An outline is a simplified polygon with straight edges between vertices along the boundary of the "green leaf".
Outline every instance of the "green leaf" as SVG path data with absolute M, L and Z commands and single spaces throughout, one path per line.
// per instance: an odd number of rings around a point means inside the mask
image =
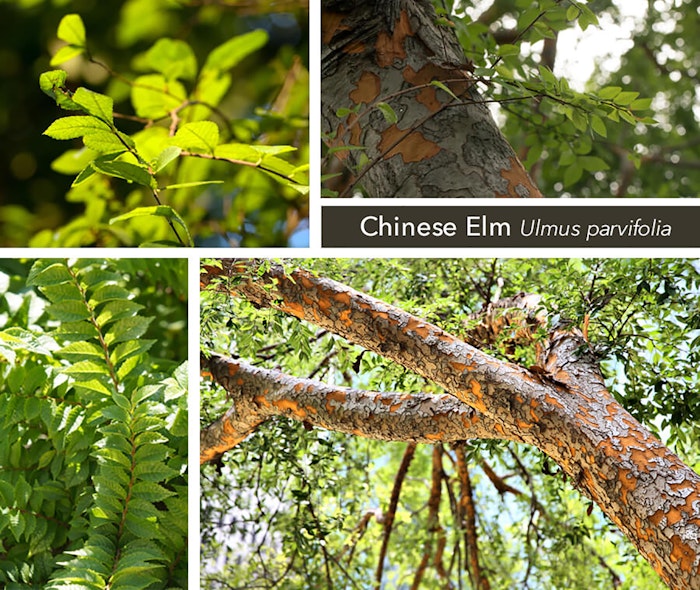
M 120 136 L 110 131 L 100 131 L 87 134 L 83 137 L 84 146 L 100 154 L 109 154 L 116 155 L 128 151 L 128 147 L 133 147 L 133 140 L 127 136 L 120 140 Z
M 97 337 L 98 335 L 96 328 L 92 324 L 82 321 L 77 321 L 67 322 L 63 321 L 58 329 L 56 333 L 64 340 L 73 340 L 77 341 L 82 340 L 89 340 Z
M 106 343 L 110 346 L 117 343 L 139 338 L 145 333 L 153 318 L 134 317 L 130 318 L 125 318 L 113 324 L 104 337 Z
M 75 386 L 90 391 L 96 392 L 102 395 L 111 395 L 111 390 L 104 385 L 103 381 L 96 379 L 88 379 L 84 380 L 76 381 Z M 105 408 L 105 413 L 108 408 Z
M 85 48 L 83 47 L 71 45 L 67 45 L 60 48 L 54 55 L 50 61 L 50 66 L 55 66 L 59 65 L 76 57 L 83 54 L 85 52 Z
M 570 186 L 576 183 L 582 176 L 583 172 L 583 168 L 577 161 L 565 170 L 563 180 L 565 186 Z
M 648 110 L 651 106 L 653 99 L 651 98 L 640 98 L 642 99 L 637 99 L 633 101 L 630 105 L 630 109 L 635 110 Z
M 187 94 L 183 85 L 175 80 L 167 80 L 162 74 L 151 74 L 138 77 L 134 82 L 131 93 L 131 100 L 137 115 L 149 119 L 158 119 L 166 116 L 173 110 L 181 105 L 187 99 Z
M 183 188 L 189 188 L 206 185 L 217 184 L 222 184 L 225 182 L 217 179 L 212 181 L 197 181 L 181 183 L 174 184 L 164 187 L 160 190 L 171 190 Z
M 116 321 L 125 317 L 130 317 L 134 315 L 142 309 L 143 309 L 143 305 L 133 301 L 127 300 L 121 300 L 117 301 L 111 301 L 102 307 L 97 318 L 97 323 L 101 328 L 112 322 Z
M 182 218 L 172 207 L 165 205 L 156 205 L 158 206 L 139 207 L 117 217 L 110 219 L 110 225 L 119 222 L 142 216 L 150 216 L 152 215 L 164 217 L 180 225 L 186 231 L 187 244 L 191 246 L 193 244 L 189 229 L 186 223 Z
M 132 492 L 134 496 L 146 501 L 153 502 L 161 501 L 175 494 L 173 492 L 156 483 L 152 482 L 139 481 L 132 487 Z
M 80 87 L 75 92 L 72 97 L 72 100 L 83 108 L 87 113 L 104 121 L 111 127 L 113 126 L 113 101 L 111 97 Z
M 80 320 L 84 320 L 90 317 L 90 311 L 82 301 L 70 300 L 65 301 L 60 301 L 50 305 L 45 309 L 50 316 L 62 322 L 70 322 Z
M 378 102 L 375 106 L 381 111 L 383 116 L 387 123 L 394 124 L 398 122 L 398 117 L 394 109 L 388 103 L 384 102 Z
M 215 157 L 254 163 L 259 163 L 264 155 L 261 151 L 250 145 L 237 143 L 227 143 L 217 146 L 214 153 Z
M 96 361 L 86 359 L 75 363 L 63 369 L 63 373 L 71 375 L 80 380 L 88 380 L 97 377 L 104 377 L 109 378 L 109 371 L 104 362 L 94 362 Z
M 58 38 L 71 45 L 80 46 L 85 46 L 86 42 L 86 32 L 84 24 L 81 17 L 77 14 L 68 14 L 63 17 L 60 22 L 58 27 L 57 34 Z
M 588 127 L 588 118 L 587 114 L 579 109 L 573 109 L 571 119 L 575 127 L 580 131 L 586 131 Z
M 157 41 L 146 54 L 147 63 L 155 70 L 161 73 L 168 79 L 184 79 L 191 80 L 195 78 L 197 71 L 197 63 L 195 55 L 191 47 L 185 41 L 166 38 L 162 38 Z
M 222 71 L 230 70 L 247 56 L 261 48 L 267 43 L 269 37 L 266 31 L 259 29 L 235 37 L 224 43 L 211 51 L 207 58 L 204 69 L 212 69 Z
M 103 449 L 97 449 L 94 454 L 99 457 L 103 458 L 118 464 L 131 470 L 131 459 L 121 452 L 115 449 L 109 449 L 105 448 Z M 127 417 L 128 420 L 128 414 Z
M 128 300 L 130 297 L 130 291 L 119 285 L 111 284 L 105 284 L 100 286 L 95 290 L 89 300 L 96 305 L 109 301 L 116 300 Z
M 89 150 L 81 148 L 68 150 L 62 154 L 51 163 L 52 170 L 67 175 L 76 175 L 85 169 L 96 156 Z
M 177 131 L 172 141 L 173 144 L 185 150 L 202 152 L 206 152 L 213 155 L 215 149 L 219 142 L 219 130 L 217 125 L 211 121 L 199 121 L 182 125 Z
M 64 70 L 54 70 L 40 74 L 40 87 L 43 92 L 55 100 L 56 104 L 67 110 L 83 110 L 80 106 L 73 101 L 68 90 L 65 89 L 65 85 L 67 74 Z
M 91 342 L 79 341 L 81 342 L 74 342 L 67 345 L 56 352 L 57 356 L 73 361 L 79 361 L 89 357 L 100 359 L 104 359 L 104 350 L 96 344 Z
M 572 164 L 575 160 L 576 156 L 572 150 L 568 149 L 563 149 L 558 162 L 559 166 L 568 166 Z
M 169 146 L 164 149 L 158 156 L 153 165 L 154 170 L 156 173 L 161 171 L 163 169 L 170 163 L 179 157 L 181 153 L 181 148 L 174 146 Z
M 149 519 L 137 517 L 130 512 L 126 516 L 125 524 L 128 531 L 141 539 L 156 539 L 161 537 L 157 524 L 154 519 Z M 142 578 L 139 577 L 139 581 L 142 582 Z
M 618 112 L 620 117 L 627 122 L 635 126 L 637 122 L 638 122 L 636 117 L 630 112 L 626 110 L 619 110 Z
M 509 56 L 516 56 L 520 54 L 520 50 L 519 46 L 511 44 L 503 44 L 498 47 L 497 51 L 497 55 L 504 57 Z
M 71 187 L 75 187 L 86 181 L 96 173 L 95 169 L 92 166 L 92 162 L 82 170 L 76 177 L 72 182 Z
M 597 134 L 603 137 L 607 137 L 607 130 L 604 122 L 600 116 L 593 114 L 590 121 L 591 127 Z
M 155 180 L 151 175 L 146 168 L 142 166 L 121 161 L 106 161 L 97 159 L 92 164 L 93 168 L 99 172 L 152 188 L 155 188 Z
M 116 365 L 135 355 L 140 355 L 145 353 L 152 347 L 155 342 L 154 340 L 139 339 L 119 344 L 110 355 L 110 360 Z
M 608 164 L 601 158 L 594 156 L 583 156 L 579 158 L 580 165 L 587 171 L 593 172 L 601 170 L 608 170 L 609 168 Z
M 558 88 L 558 81 L 556 77 L 550 69 L 544 66 L 539 65 L 539 70 L 540 76 L 546 87 L 551 87 Z
M 598 98 L 605 100 L 609 100 L 614 98 L 619 95 L 622 91 L 622 87 L 613 86 L 609 86 L 601 89 L 598 93 Z
M 137 464 L 134 470 L 134 474 L 138 478 L 143 481 L 158 482 L 165 481 L 177 475 L 177 472 L 166 465 L 153 461 L 148 461 Z
M 31 269 L 27 281 L 28 286 L 45 286 L 58 284 L 74 280 L 65 263 L 59 262 L 54 262 L 44 259 L 36 262 Z
M 616 104 L 624 106 L 630 105 L 639 95 L 639 92 L 629 91 L 624 91 L 626 92 L 621 92 L 615 96 L 614 101 Z

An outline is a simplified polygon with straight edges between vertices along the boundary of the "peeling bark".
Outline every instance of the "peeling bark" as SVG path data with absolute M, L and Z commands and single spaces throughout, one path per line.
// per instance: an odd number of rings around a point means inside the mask
M 214 355 L 210 359 L 202 358 L 202 368 L 227 391 L 234 403 L 222 417 L 202 430 L 200 437 L 200 463 L 214 461 L 245 439 L 261 424 L 273 416 L 280 415 L 317 427 L 378 440 L 429 443 L 457 441 L 475 438 L 492 438 L 495 432 L 492 421 L 483 417 L 451 395 L 378 393 L 327 385 L 319 381 L 296 378 L 277 371 L 252 366 L 242 361 Z
M 328 145 L 351 173 L 350 185 L 339 196 L 351 196 L 355 184 L 361 185 L 370 197 L 500 197 L 529 198 L 542 196 L 498 128 L 478 91 L 468 62 L 453 30 L 440 24 L 430 0 L 359 0 L 351 3 L 324 0 L 322 15 L 322 127 Z M 385 116 L 381 108 L 390 109 L 397 119 Z
M 275 264 L 258 276 L 259 262 L 223 260 L 223 268 L 206 268 L 201 280 L 204 286 L 215 277 L 236 277 L 236 281 L 219 287 L 262 307 L 272 307 L 319 326 L 398 363 L 435 382 L 493 424 L 494 438 L 517 438 L 542 450 L 560 466 L 577 488 L 593 500 L 630 539 L 670 587 L 676 589 L 700 589 L 700 478 L 625 410 L 606 389 L 593 355 L 586 352 L 587 344 L 581 332 L 561 330 L 554 333 L 539 362 L 545 373 L 535 373 L 517 365 L 497 360 L 438 327 L 408 313 L 341 284 L 298 269 L 289 273 Z

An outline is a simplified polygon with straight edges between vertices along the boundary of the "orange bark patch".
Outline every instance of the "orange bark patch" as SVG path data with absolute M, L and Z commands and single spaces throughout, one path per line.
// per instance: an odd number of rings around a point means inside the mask
M 400 154 L 404 163 L 417 162 L 431 158 L 438 154 L 441 149 L 439 145 L 434 142 L 430 141 L 419 131 L 401 130 L 395 123 L 382 133 L 379 149 L 387 159 Z
M 331 402 L 337 402 L 341 404 L 345 403 L 347 397 L 346 393 L 339 391 L 329 393 L 326 397 L 326 410 L 331 414 L 334 408 Z
M 450 362 L 449 364 L 458 372 L 461 374 L 468 371 L 472 370 L 473 366 L 474 365 L 469 365 L 461 363 L 455 362 Z
M 620 482 L 621 488 L 621 498 L 622 502 L 626 504 L 628 501 L 627 497 L 629 492 L 630 492 L 637 488 L 638 480 L 633 474 L 631 470 L 621 469 L 619 473 L 618 481 Z
M 432 440 L 439 441 L 443 439 L 444 435 L 440 433 L 436 433 L 438 434 L 426 434 L 425 436 L 428 440 Z
M 288 303 L 284 302 L 279 308 L 284 312 L 299 318 L 304 318 L 304 309 L 302 305 L 298 303 Z
M 328 299 L 323 297 L 318 300 L 318 306 L 323 313 L 327 315 L 328 310 L 332 307 L 332 302 Z
M 338 126 L 335 138 L 327 142 L 329 147 L 340 148 L 344 146 L 361 146 L 361 127 L 357 122 L 358 118 L 357 114 L 351 113 L 346 117 L 346 123 Z M 348 156 L 349 150 L 339 150 L 334 153 L 334 156 L 341 160 L 345 160 Z
M 298 402 L 290 400 L 277 400 L 271 405 L 273 405 L 282 411 L 291 411 L 292 414 L 300 418 L 305 418 L 308 414 L 306 410 L 300 407 Z
M 410 318 L 406 326 L 405 331 L 412 331 L 419 336 L 425 338 L 430 335 L 431 331 L 429 325 L 425 323 L 414 318 Z
M 349 310 L 345 310 L 339 314 L 339 320 L 345 324 L 347 326 L 351 326 L 353 322 L 352 323 L 351 316 L 351 310 L 347 309 Z
M 239 367 L 238 365 L 229 363 L 227 367 L 228 375 L 232 376 L 236 375 L 239 371 Z
M 506 193 L 496 194 L 497 198 L 501 197 L 512 198 L 538 198 L 543 196 L 533 184 L 522 165 L 515 157 L 510 158 L 510 169 L 501 169 L 501 177 L 507 181 Z
M 464 72 L 456 69 L 446 69 L 432 63 L 428 63 L 417 71 L 409 66 L 404 69 L 403 76 L 405 80 L 415 86 L 422 86 L 418 92 L 416 97 L 417 101 L 424 105 L 431 112 L 436 112 L 442 107 L 442 103 L 437 99 L 437 87 L 429 85 L 435 80 L 442 81 L 456 96 L 460 96 L 467 92 L 469 81 Z M 449 100 L 453 100 L 452 96 Z
M 374 101 L 379 96 L 381 81 L 378 75 L 371 72 L 362 72 L 355 89 L 349 95 L 354 104 L 359 104 L 363 103 L 368 104 Z
M 332 298 L 337 302 L 348 307 L 351 306 L 352 298 L 349 292 L 337 292 L 332 295 Z
M 405 39 L 413 34 L 406 11 L 402 9 L 399 20 L 394 26 L 391 36 L 385 31 L 380 32 L 377 38 L 375 47 L 376 53 L 376 62 L 381 67 L 387 67 L 392 65 L 396 59 L 402 60 L 406 58 L 406 52 L 404 46 Z
M 263 396 L 255 396 L 253 399 L 254 403 L 259 406 L 269 408 L 271 405 L 269 401 Z
M 672 549 L 670 556 L 671 561 L 676 562 L 680 562 L 680 567 L 683 572 L 691 572 L 696 554 L 678 535 L 674 535 L 671 539 Z
M 557 399 L 554 397 L 549 395 L 545 395 L 545 401 L 549 404 L 556 407 L 561 409 L 564 407 L 562 403 Z
M 471 393 L 475 398 L 470 405 L 475 409 L 483 413 L 486 413 L 487 409 L 483 401 L 483 395 L 481 386 L 476 380 L 472 379 L 469 383 L 471 389 Z
M 535 400 L 531 400 L 530 403 L 530 417 L 533 423 L 535 423 L 539 422 L 539 419 L 537 414 L 535 410 L 539 407 L 539 405 Z
M 309 290 L 314 286 L 314 282 L 309 276 L 302 274 L 302 275 L 294 277 L 296 282 L 298 282 L 305 290 Z
M 342 21 L 345 19 L 345 15 L 338 13 L 334 13 L 326 11 L 323 11 L 322 16 L 322 24 L 321 28 L 322 36 L 322 42 L 327 45 L 335 35 L 338 30 L 347 30 L 348 26 L 341 26 Z
M 375 319 L 379 318 L 387 320 L 389 319 L 389 316 L 387 312 L 372 310 L 369 314 Z

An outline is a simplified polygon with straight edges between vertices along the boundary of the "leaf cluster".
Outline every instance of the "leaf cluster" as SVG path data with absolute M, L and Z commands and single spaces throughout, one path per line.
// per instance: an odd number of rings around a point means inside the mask
M 287 84 L 286 91 L 271 108 L 241 121 L 234 118 L 227 103 L 231 98 L 235 70 L 250 56 L 260 52 L 269 44 L 269 34 L 261 28 L 243 32 L 209 50 L 200 66 L 195 49 L 184 40 L 163 36 L 133 62 L 137 74 L 117 72 L 92 55 L 81 16 L 70 13 L 62 18 L 56 36 L 65 43 L 52 57 L 52 67 L 77 58 L 102 69 L 113 82 L 106 94 L 70 82 L 66 70 L 52 70 L 41 74 L 40 86 L 61 108 L 76 113 L 55 120 L 43 133 L 56 140 L 81 140 L 83 147 L 69 150 L 52 163 L 59 173 L 76 175 L 67 198 L 84 204 L 85 212 L 58 232 L 46 232 L 34 237 L 33 246 L 67 245 L 175 245 L 190 246 L 211 238 L 221 245 L 239 245 L 251 224 L 265 226 L 275 241 L 284 230 L 290 235 L 307 214 L 308 166 L 305 138 L 306 73 L 298 58 L 287 58 L 290 71 L 270 83 Z M 294 226 L 273 228 L 273 214 L 293 221 Z M 278 202 L 266 195 L 265 202 L 247 200 L 247 193 L 263 195 L 274 190 Z M 115 104 L 129 100 L 131 112 L 115 112 Z M 292 143 L 275 143 L 276 139 L 291 139 Z M 113 185 L 112 178 L 126 183 Z M 268 215 L 264 222 L 258 215 Z
M 187 584 L 187 487 L 186 472 L 187 442 L 186 365 L 182 363 L 183 350 L 174 350 L 171 359 L 158 359 L 156 340 L 147 337 L 156 321 L 154 300 L 144 306 L 141 296 L 152 289 L 158 279 L 137 290 L 129 284 L 130 269 L 118 261 L 81 259 L 76 261 L 36 260 L 19 288 L 8 289 L 17 279 L 7 280 L 5 299 L 8 303 L 0 329 L 0 351 L 6 362 L 0 370 L 0 399 L 4 409 L 0 427 L 0 496 L 0 582 L 8 587 L 65 588 L 184 588 Z M 179 260 L 159 263 L 169 267 L 183 266 Z M 179 314 L 185 315 L 184 299 Z

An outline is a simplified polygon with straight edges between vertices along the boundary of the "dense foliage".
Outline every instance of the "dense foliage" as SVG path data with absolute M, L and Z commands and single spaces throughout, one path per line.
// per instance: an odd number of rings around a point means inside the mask
M 187 587 L 187 456 L 186 289 L 187 263 L 181 260 L 80 260 L 0 261 L 0 483 L 0 585 L 4 588 L 39 588 L 150 589 Z
M 700 66 L 698 47 L 698 7 L 690 0 L 642 3 L 632 17 L 611 0 L 580 2 L 504 0 L 469 3 L 440 1 L 436 3 L 449 14 L 468 55 L 480 73 L 493 82 L 481 86 L 487 99 L 497 101 L 505 134 L 546 196 L 569 195 L 576 197 L 697 197 L 699 184 L 697 137 L 699 123 L 697 85 Z M 571 46 L 571 29 L 582 31 L 582 36 L 595 35 L 604 40 L 594 56 L 586 53 L 585 45 Z M 573 90 L 569 80 L 576 76 L 579 65 L 596 67 L 582 90 Z M 610 32 L 605 37 L 597 31 L 601 27 Z
M 659 578 L 599 510 L 579 495 L 553 464 L 535 449 L 515 444 L 473 440 L 463 446 L 419 445 L 413 454 L 405 443 L 384 443 L 318 430 L 279 418 L 267 422 L 216 465 L 203 467 L 202 519 L 203 583 L 212 589 L 256 583 L 261 588 L 328 587 L 366 588 L 374 584 L 392 494 L 398 494 L 395 519 L 383 567 L 383 587 L 410 587 L 428 554 L 421 587 L 451 583 L 453 587 L 474 588 L 460 499 L 465 485 L 463 458 L 475 508 L 480 560 L 491 587 L 659 589 Z M 525 291 L 542 295 L 550 326 L 567 320 L 585 328 L 591 345 L 599 358 L 610 389 L 630 412 L 664 439 L 691 467 L 700 468 L 700 447 L 694 429 L 699 417 L 697 365 L 700 353 L 699 266 L 684 260 L 371 260 L 285 260 L 285 265 L 305 267 L 388 301 L 457 334 L 463 334 L 471 315 L 488 301 Z M 437 392 L 435 385 L 380 357 L 286 315 L 208 290 L 202 294 L 202 347 L 295 375 L 376 391 Z M 222 390 L 205 381 L 202 393 L 202 420 L 205 425 L 221 415 L 229 403 Z M 497 341 L 489 353 L 529 366 L 532 350 Z M 431 484 L 438 479 L 439 493 Z
M 308 209 L 308 65 L 305 9 L 298 5 L 270 6 L 262 1 L 243 10 L 237 3 L 147 0 L 101 4 L 98 8 L 73 0 L 41 19 L 41 35 L 28 25 L 32 43 L 42 42 L 31 93 L 42 91 L 52 97 L 60 109 L 52 108 L 46 97 L 37 108 L 48 115 L 29 121 L 10 159 L 17 192 L 0 211 L 3 245 L 60 246 L 140 246 L 150 244 L 191 246 L 306 245 Z M 36 22 L 42 2 L 27 2 L 8 8 L 0 3 L 0 11 L 13 12 L 5 21 Z M 49 156 L 42 133 L 54 139 L 67 141 Z M 35 73 L 29 68 L 13 74 L 22 88 Z M 23 105 L 5 104 L 6 113 L 23 109 Z M 70 177 L 69 186 L 49 171 Z M 30 142 L 25 136 L 28 129 L 37 134 Z

